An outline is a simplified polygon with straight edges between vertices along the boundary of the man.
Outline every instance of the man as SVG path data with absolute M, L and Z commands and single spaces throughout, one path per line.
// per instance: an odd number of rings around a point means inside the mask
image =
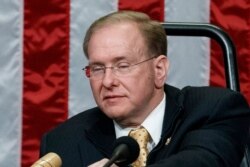
M 62 159 L 63 167 L 82 167 L 86 166 L 101 167 L 112 155 L 112 144 L 117 138 L 132 134 L 131 130 L 144 128 L 149 135 L 149 140 L 145 149 L 149 153 L 142 164 L 132 166 L 169 167 L 238 167 L 243 157 L 244 148 L 247 138 L 249 122 L 250 122 L 249 107 L 247 103 L 240 93 L 220 88 L 198 87 L 187 87 L 181 90 L 165 84 L 169 63 L 166 55 L 166 35 L 161 25 L 157 22 L 153 21 L 145 14 L 134 12 L 125 11 L 110 14 L 99 19 L 91 25 L 86 34 L 83 45 L 85 54 L 89 61 L 89 65 L 84 69 L 89 80 L 94 97 L 98 107 L 83 112 L 68 120 L 44 136 L 41 145 L 41 155 L 51 152 L 57 153 Z

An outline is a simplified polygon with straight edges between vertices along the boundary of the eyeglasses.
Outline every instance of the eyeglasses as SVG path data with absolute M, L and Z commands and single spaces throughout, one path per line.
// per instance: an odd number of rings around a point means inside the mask
M 148 59 L 142 61 L 135 64 L 130 65 L 129 63 L 122 62 L 110 67 L 106 67 L 102 65 L 92 65 L 86 66 L 86 67 L 81 70 L 83 70 L 85 71 L 85 75 L 89 78 L 95 80 L 99 80 L 103 78 L 106 71 L 106 69 L 111 69 L 113 73 L 114 74 L 119 77 L 123 77 L 128 75 L 134 67 L 148 61 L 153 59 L 157 57 L 155 56 Z

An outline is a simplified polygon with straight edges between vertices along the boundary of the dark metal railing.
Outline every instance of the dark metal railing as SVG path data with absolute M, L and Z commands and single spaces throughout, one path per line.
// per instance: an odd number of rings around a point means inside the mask
M 185 22 L 187 23 L 177 22 L 166 22 L 162 24 L 168 36 L 193 36 L 208 37 L 213 39 L 221 46 L 223 53 L 224 62 L 225 70 L 226 84 L 227 88 L 229 88 L 236 91 L 240 91 L 240 87 L 239 82 L 237 65 L 236 56 L 236 52 L 235 47 L 231 39 L 227 33 L 220 28 L 216 26 L 211 24 L 201 23 L 191 23 Z

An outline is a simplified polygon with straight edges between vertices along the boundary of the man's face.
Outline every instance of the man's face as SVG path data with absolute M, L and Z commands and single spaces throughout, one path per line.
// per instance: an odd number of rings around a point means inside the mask
M 123 76 L 122 75 L 118 76 L 113 73 L 112 69 L 107 68 L 103 77 L 103 78 L 97 80 L 90 77 L 90 83 L 95 100 L 97 104 L 107 116 L 115 120 L 122 125 L 127 126 L 133 126 L 142 123 L 146 116 L 155 108 L 162 96 L 162 88 L 159 92 L 159 88 L 156 84 L 158 83 L 156 75 L 155 64 L 156 58 L 133 67 L 129 73 Z M 115 66 L 123 63 L 132 65 L 145 60 L 149 58 L 144 40 L 137 28 L 134 24 L 128 23 L 121 23 L 119 24 L 107 26 L 100 29 L 94 33 L 89 42 L 88 52 L 90 65 L 102 65 L 108 67 Z

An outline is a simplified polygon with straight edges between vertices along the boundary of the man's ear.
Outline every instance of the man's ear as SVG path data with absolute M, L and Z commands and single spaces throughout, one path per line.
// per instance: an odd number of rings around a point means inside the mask
M 155 77 L 155 86 L 158 88 L 162 88 L 164 86 L 167 76 L 169 66 L 169 62 L 168 58 L 164 55 L 161 55 L 157 57 L 154 63 Z

